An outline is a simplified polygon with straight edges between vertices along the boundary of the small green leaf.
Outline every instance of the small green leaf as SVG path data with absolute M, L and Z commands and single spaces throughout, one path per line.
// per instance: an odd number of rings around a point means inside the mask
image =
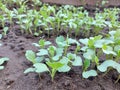
M 54 56 L 55 54 L 56 47 L 54 46 L 49 46 L 48 50 L 52 58 Z
M 104 45 L 102 48 L 103 52 L 106 54 L 112 54 L 116 56 L 117 55 L 116 52 L 114 52 L 112 47 Z
M 44 72 L 49 71 L 48 67 L 44 64 L 42 63 L 37 63 L 33 65 L 35 68 L 35 72 L 40 73 Z
M 39 36 L 39 34 L 40 33 L 36 32 L 35 31 L 34 36 Z
M 84 58 L 87 59 L 92 60 L 92 59 L 95 55 L 95 51 L 91 49 L 87 49 L 87 52 L 83 54 Z
M 0 70 L 3 70 L 4 68 L 4 66 L 0 66 Z
M 71 44 L 75 44 L 80 45 L 79 41 L 78 43 L 77 40 L 70 38 L 68 38 L 68 43 Z
M 76 55 L 77 54 L 67 53 L 67 58 L 68 56 L 69 60 L 71 60 L 75 59 Z
M 107 60 L 105 61 L 100 65 L 97 67 L 99 71 L 104 72 L 106 72 L 108 67 L 111 67 L 115 69 L 120 73 L 120 64 L 112 60 Z
M 87 45 L 88 45 L 88 43 L 89 39 L 85 38 L 86 39 L 81 39 L 79 40 L 82 44 Z
M 64 37 L 62 36 L 60 36 L 56 38 L 56 43 L 65 41 Z
M 97 76 L 97 72 L 94 70 L 90 70 L 82 73 L 83 78 L 88 78 L 93 76 Z
M 56 48 L 56 54 L 52 59 L 56 61 L 60 59 L 59 58 L 62 56 L 63 52 L 63 49 L 65 48 Z
M 104 40 L 97 40 L 94 44 L 95 47 L 98 48 L 102 48 L 102 47 L 104 44 Z
M 43 62 L 42 61 L 46 58 L 43 56 L 41 57 L 36 57 L 35 60 L 37 63 Z
M 113 35 L 117 32 L 115 31 L 111 31 L 108 33 L 112 36 L 115 36 Z
M 59 68 L 58 69 L 59 72 L 66 72 L 70 71 L 71 67 L 67 65 L 65 65 Z
M 86 71 L 90 65 L 90 60 L 87 60 L 87 58 L 84 62 L 83 66 L 83 70 Z
M 99 65 L 99 59 L 96 55 L 95 58 L 94 57 L 96 65 Z
M 70 60 L 66 57 L 64 57 L 59 61 L 62 63 L 67 65 Z
M 111 40 L 107 39 L 100 39 L 102 40 L 97 40 L 94 45 L 96 48 L 102 48 L 104 44 L 105 45 L 111 44 L 115 43 Z
M 99 40 L 104 36 L 101 35 L 96 36 L 94 37 L 94 41 Z
M 49 41 L 45 41 L 45 45 L 50 45 L 52 43 Z
M 114 35 L 115 39 L 119 39 L 120 34 L 120 30 L 118 29 Z
M 56 55 L 58 55 L 61 54 L 59 55 L 63 54 L 64 50 L 64 48 L 57 48 L 56 51 Z
M 81 57 L 77 56 L 76 56 L 74 61 L 72 63 L 73 66 L 82 66 L 82 61 Z
M 114 52 L 115 50 L 116 52 L 120 50 L 120 45 L 116 45 L 114 48 Z
M 4 33 L 4 35 L 6 35 L 9 28 L 8 27 L 4 27 L 3 29 Z
M 81 47 L 80 49 L 80 46 L 77 46 L 76 49 L 77 52 L 80 51 Z
M 106 50 L 107 49 L 107 45 L 104 44 L 102 47 L 102 49 Z
M 56 42 L 59 48 L 60 47 L 65 47 L 67 45 L 63 36 L 60 36 L 56 38 Z
M 117 51 L 117 56 L 120 57 L 120 50 Z
M 3 58 L 0 58 L 0 64 L 1 66 L 4 62 L 9 60 L 9 58 L 5 58 L 7 57 Z
M 35 52 L 34 52 L 31 50 L 27 50 L 25 54 L 26 58 L 33 63 L 36 63 L 35 57 L 36 58 Z
M 60 54 L 56 55 L 52 58 L 54 61 L 58 61 L 59 59 L 62 55 L 63 54 Z
M 94 48 L 94 43 L 95 43 L 94 39 L 90 39 L 88 42 L 88 46 L 91 48 Z
M 38 53 L 36 54 L 39 56 L 41 56 L 48 55 L 48 51 L 45 49 L 40 49 Z
M 85 51 L 89 48 L 88 46 L 84 46 L 83 48 L 82 46 L 80 50 Z
M 39 46 L 42 48 L 46 47 L 45 46 L 45 40 L 44 39 L 40 39 L 39 42 Z
M 35 68 L 29 68 L 25 70 L 24 73 L 27 74 L 25 73 L 35 72 Z
M 33 43 L 31 44 L 37 47 L 40 47 L 40 45 L 36 43 Z
M 65 64 L 63 64 L 60 62 L 46 62 L 49 67 L 51 67 L 51 68 L 56 70 L 64 65 Z

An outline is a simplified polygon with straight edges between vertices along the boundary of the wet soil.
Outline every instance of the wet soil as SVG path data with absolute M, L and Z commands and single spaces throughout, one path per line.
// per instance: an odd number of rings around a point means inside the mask
M 5 69 L 1 71 L 0 72 L 0 90 L 120 90 L 120 82 L 119 82 L 116 84 L 114 83 L 117 78 L 117 76 L 116 71 L 112 71 L 103 77 L 103 75 L 102 74 L 96 77 L 94 77 L 87 79 L 83 79 L 81 75 L 81 68 L 74 68 L 68 73 L 57 73 L 57 76 L 56 74 L 54 82 L 52 82 L 49 74 L 47 73 L 45 73 L 41 74 L 41 78 L 39 78 L 38 74 L 34 73 L 25 74 L 23 73 L 25 69 L 27 69 L 31 64 L 30 62 L 26 60 L 25 55 L 24 55 L 26 50 L 30 49 L 34 51 L 38 50 L 31 44 L 38 41 L 40 37 L 28 37 L 20 35 L 11 30 L 10 31 L 7 36 L 4 37 L 1 41 L 2 41 L 2 45 L 0 48 L 0 57 L 7 57 L 11 59 L 5 64 Z M 54 38 L 49 39 L 52 41 Z

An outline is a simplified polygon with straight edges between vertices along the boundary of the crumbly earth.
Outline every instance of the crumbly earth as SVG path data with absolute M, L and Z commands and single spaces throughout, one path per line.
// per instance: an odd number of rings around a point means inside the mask
M 81 75 L 81 68 L 74 68 L 68 73 L 57 73 L 57 76 L 56 74 L 54 82 L 52 82 L 49 74 L 47 73 L 45 73 L 41 74 L 41 78 L 39 78 L 38 74 L 34 73 L 25 74 L 23 73 L 25 69 L 31 66 L 31 64 L 30 62 L 26 60 L 25 55 L 24 55 L 26 50 L 30 49 L 36 51 L 37 49 L 33 46 L 32 45 L 33 42 L 37 42 L 39 39 L 39 37 L 31 37 L 19 35 L 13 31 L 12 30 L 8 33 L 9 34 L 2 39 L 2 44 L 3 44 L 0 48 L 0 57 L 7 57 L 11 59 L 5 64 L 5 69 L 1 71 L 0 72 L 0 90 L 120 90 L 120 82 L 119 82 L 116 84 L 114 83 L 117 78 L 116 73 L 116 71 L 112 71 L 103 77 L 103 75 L 100 75 L 97 77 L 87 79 L 83 79 Z M 49 40 L 53 40 L 55 38 L 52 38 Z

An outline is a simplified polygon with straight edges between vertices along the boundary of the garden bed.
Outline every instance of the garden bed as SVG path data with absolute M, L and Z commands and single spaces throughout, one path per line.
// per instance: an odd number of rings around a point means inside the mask
M 39 3 L 34 2 L 34 0 L 29 0 L 28 2 L 20 1 L 23 3 L 15 2 L 4 1 L 0 4 L 1 6 L 0 11 L 0 42 L 0 59 L 4 57 L 10 58 L 2 65 L 6 67 L 0 71 L 0 90 L 120 90 L 120 80 L 116 81 L 118 79 L 120 66 L 119 61 L 118 62 L 120 53 L 118 49 L 116 51 L 112 51 L 111 49 L 107 51 L 106 47 L 112 47 L 119 46 L 119 34 L 120 8 L 104 8 L 100 9 L 97 7 L 90 8 L 88 7 L 77 7 L 66 5 L 56 5 L 42 4 L 38 1 Z M 73 56 L 78 55 L 80 62 L 77 63 L 71 60 L 68 65 L 71 69 L 66 72 L 62 69 L 64 72 L 57 71 L 57 72 L 53 78 L 50 72 L 52 71 L 48 63 L 56 63 L 57 61 L 51 61 L 49 60 L 51 53 L 40 52 L 40 50 L 46 49 L 49 51 L 50 49 L 55 50 L 60 49 L 59 54 L 62 50 L 58 46 L 62 47 L 63 51 L 68 51 L 61 54 L 60 55 L 58 62 L 59 65 L 63 65 L 63 63 L 60 63 L 61 57 L 66 56 L 69 60 L 68 54 L 73 53 L 77 54 Z M 102 70 L 97 68 L 105 62 L 107 58 L 112 58 L 115 65 L 107 65 L 114 68 L 114 69 L 107 67 L 111 70 L 106 71 L 105 69 Z M 33 66 L 38 63 L 48 67 L 49 71 L 41 73 L 42 74 L 34 73 L 38 69 L 33 70 Z M 85 51 L 84 45 L 90 50 L 95 50 L 96 56 L 92 57 L 93 61 L 91 60 L 86 66 L 86 61 L 88 61 L 91 56 L 91 53 L 87 52 L 87 48 Z M 45 54 L 44 60 L 40 62 L 40 58 L 38 57 L 39 61 L 35 58 L 33 61 L 34 56 L 34 52 L 36 56 L 39 56 L 41 54 Z M 44 46 L 43 42 L 41 46 L 41 42 L 45 41 L 51 41 L 48 43 L 52 45 L 52 47 Z M 96 73 L 89 74 L 88 72 L 88 77 L 82 74 L 90 70 L 92 70 Z M 32 67 L 33 73 L 25 73 L 25 69 Z M 27 55 L 27 51 L 31 50 L 33 54 Z M 104 42 L 104 47 L 101 47 L 102 42 L 98 42 L 99 40 Z M 88 40 L 87 46 L 85 40 Z M 96 40 L 99 44 L 95 44 Z M 97 53 L 101 51 L 103 54 Z M 78 44 L 78 49 L 75 48 Z M 65 2 L 61 4 L 66 4 L 66 2 Z M 53 3 L 58 3 L 57 1 Z M 74 4 L 70 2 L 69 4 Z M 90 55 L 86 56 L 85 55 L 89 54 Z M 115 40 L 112 39 L 115 37 Z M 112 60 L 107 60 L 110 61 Z M 39 51 L 39 55 L 38 54 Z
M 94 78 L 84 79 L 82 77 L 81 73 L 82 73 L 80 68 L 75 68 L 69 72 L 67 73 L 57 73 L 57 76 L 56 74 L 54 82 L 51 81 L 50 75 L 46 74 L 48 73 L 43 73 L 40 80 L 38 74 L 32 73 L 26 75 L 23 73 L 25 69 L 32 65 L 27 61 L 24 55 L 25 55 L 25 51 L 29 49 L 36 51 L 37 49 L 31 45 L 31 43 L 36 42 L 40 39 L 35 37 L 30 37 L 18 36 L 13 32 L 15 31 L 10 31 L 6 37 L 2 39 L 2 43 L 3 45 L 4 46 L 0 47 L 0 56 L 3 57 L 9 57 L 10 59 L 10 61 L 5 65 L 5 69 L 2 71 L 0 71 L 0 90 L 119 90 L 120 88 L 120 83 L 115 84 L 115 80 L 117 79 L 116 72 L 114 70 L 108 73 L 106 76 L 100 75 Z M 54 37 L 50 39 L 50 41 L 54 41 Z M 46 39 L 49 40 L 47 37 Z

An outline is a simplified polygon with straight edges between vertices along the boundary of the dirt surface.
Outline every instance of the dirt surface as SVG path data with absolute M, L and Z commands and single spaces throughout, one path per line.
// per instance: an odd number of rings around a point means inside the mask
M 68 73 L 57 73 L 54 82 L 51 82 L 50 74 L 46 73 L 41 74 L 41 80 L 38 76 L 38 74 L 32 73 L 30 73 L 26 75 L 23 73 L 25 69 L 32 65 L 31 64 L 31 63 L 27 61 L 24 55 L 26 50 L 31 49 L 35 51 L 37 50 L 32 44 L 33 42 L 37 42 L 39 39 L 39 37 L 32 37 L 34 38 L 29 37 L 19 36 L 11 30 L 8 34 L 7 36 L 2 39 L 2 44 L 3 44 L 0 48 L 0 57 L 7 57 L 11 59 L 5 64 L 5 69 L 1 71 L 0 72 L 0 90 L 120 90 L 120 82 L 119 82 L 116 84 L 114 83 L 117 77 L 116 75 L 116 71 L 113 71 L 109 73 L 105 76 L 100 75 L 97 77 L 87 79 L 83 79 L 81 75 L 81 68 L 74 68 Z M 52 39 L 54 39 L 53 37 Z
M 101 5 L 102 0 L 40 0 L 43 2 L 51 3 L 60 4 L 64 4 L 77 5 L 77 6 L 80 5 L 86 5 L 84 4 L 91 5 L 97 5 L 95 4 Z M 107 1 L 106 6 L 112 6 L 110 5 L 115 6 L 120 6 L 120 0 L 107 0 L 108 2 Z

